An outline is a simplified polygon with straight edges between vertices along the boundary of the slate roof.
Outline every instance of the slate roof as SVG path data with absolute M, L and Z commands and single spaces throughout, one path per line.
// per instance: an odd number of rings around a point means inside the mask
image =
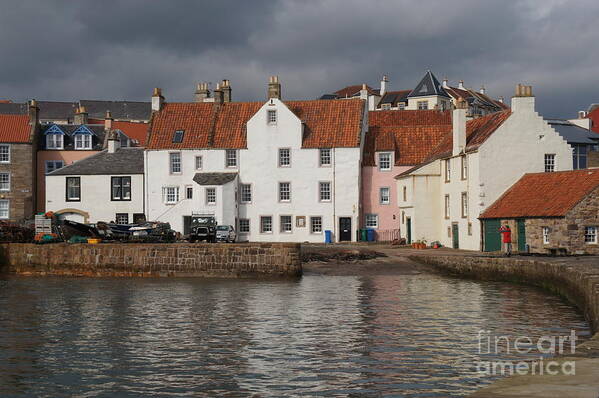
M 576 125 L 566 120 L 556 119 L 546 119 L 547 123 L 563 138 L 570 144 L 588 144 L 593 145 L 599 143 L 599 135 L 591 131 Z
M 410 92 L 411 93 L 407 96 L 411 98 L 416 97 L 431 96 L 436 95 L 445 97 L 450 98 L 449 96 L 442 86 L 442 85 L 430 70 L 429 70 L 414 89 Z
M 89 117 L 92 118 L 104 118 L 107 110 L 110 111 L 114 119 L 134 120 L 149 120 L 151 115 L 151 102 L 119 101 L 84 100 L 79 100 L 80 105 L 85 107 Z
M 223 185 L 234 180 L 238 173 L 228 172 L 223 172 L 219 173 L 215 172 L 213 173 L 196 173 L 193 179 L 193 181 L 201 185 L 215 186 L 219 185 Z
M 84 126 L 91 131 L 94 137 L 92 139 L 92 146 L 91 150 L 97 151 L 102 149 L 104 145 L 105 133 L 104 124 L 94 124 L 78 125 L 68 124 L 48 124 L 46 125 L 42 125 L 40 131 L 41 136 L 44 137 L 47 130 L 52 128 L 53 126 L 57 126 L 65 135 L 63 142 L 64 150 L 74 150 L 74 140 L 73 136 L 76 130 L 83 126 Z M 46 149 L 46 140 L 43 138 L 39 140 L 39 145 L 40 149 Z
M 10 103 L 3 102 L 1 103 L 0 104 L 0 114 L 11 114 L 15 115 L 20 114 L 27 114 L 28 112 L 28 108 L 27 104 L 23 103 L 16 103 L 8 102 Z
M 154 115 L 150 127 L 151 131 L 147 145 L 147 149 L 191 149 L 204 148 L 241 149 L 247 147 L 246 123 L 262 106 L 264 102 L 233 102 L 217 105 L 210 103 L 165 103 L 163 109 Z M 304 124 L 303 148 L 359 147 L 362 122 L 364 115 L 364 101 L 359 99 L 350 99 L 342 101 L 316 100 L 302 101 L 286 101 L 285 104 Z M 184 130 L 183 138 L 180 143 L 172 143 L 175 130 Z
M 68 120 L 73 118 L 75 111 L 78 106 L 76 102 L 47 101 L 37 101 L 37 105 L 39 109 L 39 119 Z
M 49 174 L 50 176 L 63 175 L 117 175 L 140 174 L 144 174 L 144 152 L 143 148 L 133 147 L 119 148 L 115 153 L 109 153 L 105 150 L 61 168 Z
M 389 91 L 384 94 L 379 102 L 377 107 L 380 108 L 382 104 L 391 104 L 392 107 L 395 107 L 401 102 L 407 103 L 408 96 L 412 90 L 401 90 L 399 91 Z
M 30 135 L 31 129 L 29 122 L 29 115 L 0 114 L 0 142 L 5 143 L 30 143 L 31 139 Z
M 599 169 L 586 169 L 580 170 L 559 172 L 526 174 L 507 191 L 481 215 L 480 219 L 497 218 L 553 217 L 563 217 L 581 201 L 594 191 L 598 194 L 599 182 Z
M 406 110 L 402 111 L 369 111 L 369 129 L 366 135 L 363 166 L 375 166 L 375 152 L 384 151 L 395 151 L 395 166 L 409 166 L 421 163 L 446 135 L 450 133 L 452 128 L 451 111 L 427 110 Z

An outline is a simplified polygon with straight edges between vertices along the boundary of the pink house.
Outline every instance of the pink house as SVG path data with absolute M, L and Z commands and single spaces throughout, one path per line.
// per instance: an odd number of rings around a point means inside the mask
M 401 216 L 398 205 L 398 193 L 396 187 L 395 176 L 422 162 L 431 150 L 440 142 L 442 137 L 452 130 L 451 111 L 425 110 L 403 110 L 401 111 L 369 111 L 369 129 L 366 137 L 362 170 L 362 228 L 368 228 L 375 229 L 377 240 L 391 240 L 399 238 L 399 230 L 402 224 Z

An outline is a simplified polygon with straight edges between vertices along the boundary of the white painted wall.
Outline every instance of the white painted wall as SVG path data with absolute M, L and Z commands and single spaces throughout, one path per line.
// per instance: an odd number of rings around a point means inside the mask
M 56 176 L 46 176 L 46 211 L 56 212 L 65 209 L 74 209 L 89 213 L 89 218 L 86 222 L 93 223 L 100 221 L 115 221 L 116 213 L 129 213 L 129 222 L 133 222 L 133 213 L 144 213 L 144 179 L 142 174 L 131 175 L 131 201 L 111 201 L 111 177 L 120 175 L 73 175 L 73 177 L 80 177 L 81 189 L 81 200 L 78 202 L 66 201 L 66 177 L 71 177 L 62 175 Z M 70 217 L 75 221 L 83 221 Z

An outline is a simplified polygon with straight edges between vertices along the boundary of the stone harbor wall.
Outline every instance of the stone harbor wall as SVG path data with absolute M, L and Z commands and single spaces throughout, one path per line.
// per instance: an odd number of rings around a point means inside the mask
M 11 244 L 0 244 L 0 269 L 4 272 L 23 275 L 101 276 L 171 276 L 186 277 L 190 276 L 215 277 L 293 277 L 301 275 L 300 244 L 294 243 L 208 244 L 210 243 L 188 244 L 123 244 L 115 243 L 87 244 Z

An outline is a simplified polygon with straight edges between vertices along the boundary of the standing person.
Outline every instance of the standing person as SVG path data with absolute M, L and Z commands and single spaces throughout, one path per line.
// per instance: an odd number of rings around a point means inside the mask
M 508 224 L 505 224 L 499 228 L 499 232 L 501 233 L 504 252 L 505 256 L 510 256 L 511 254 L 512 249 L 511 230 Z

